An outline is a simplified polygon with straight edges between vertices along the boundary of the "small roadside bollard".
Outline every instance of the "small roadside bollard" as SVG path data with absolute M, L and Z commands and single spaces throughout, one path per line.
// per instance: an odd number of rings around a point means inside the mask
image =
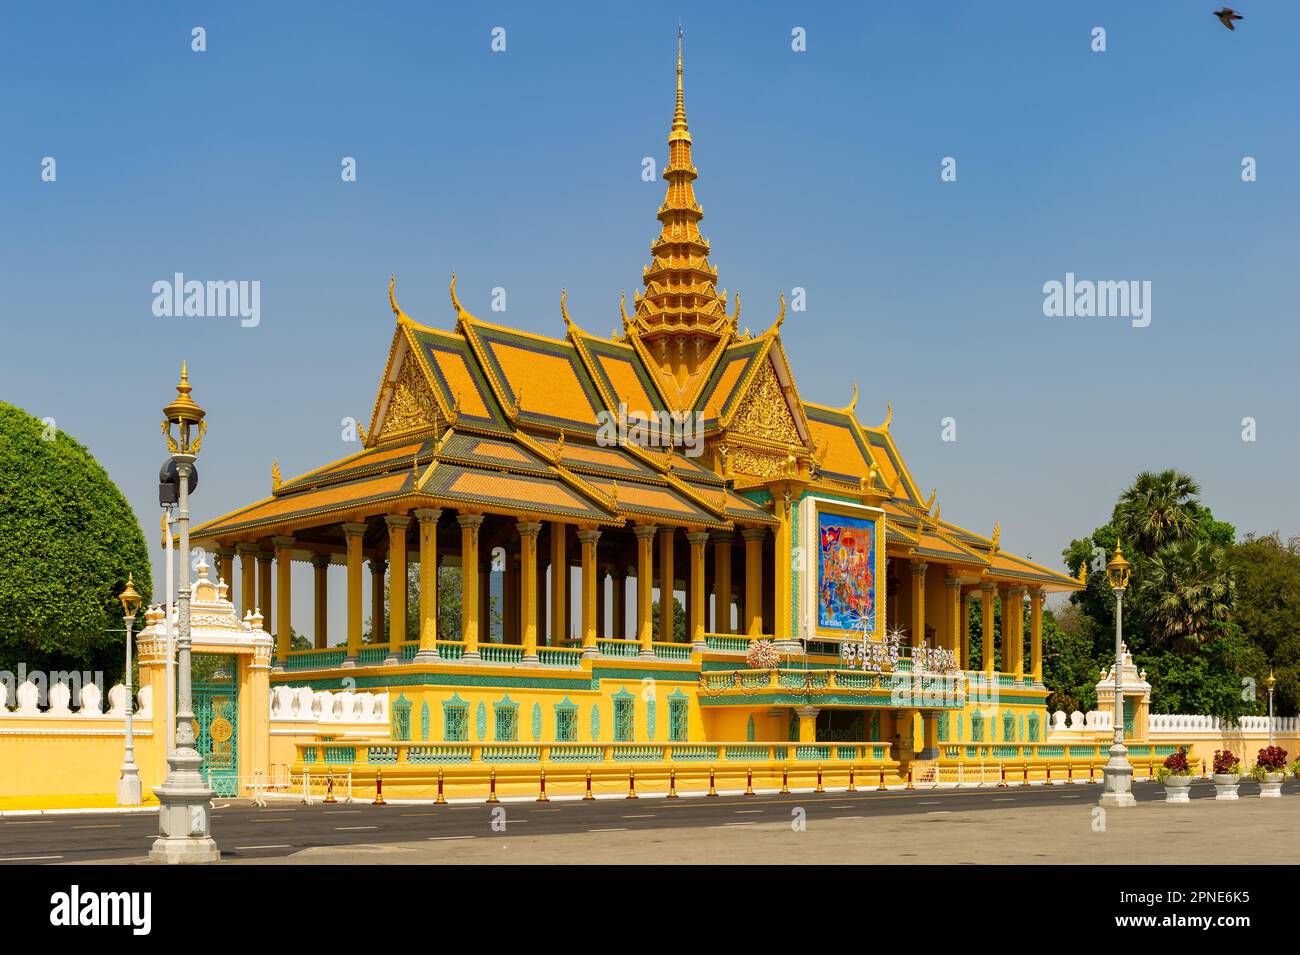
M 855 767 L 851 764 L 849 772 L 849 778 L 847 792 L 858 792 L 857 788 L 855 784 Z
M 322 804 L 336 804 L 338 800 L 334 797 L 333 786 L 333 780 L 332 775 L 327 777 L 327 792 Z
M 814 792 L 817 793 L 825 793 L 826 791 L 823 785 L 823 773 L 822 768 L 819 764 L 817 771 L 817 783 Z
M 626 798 L 630 800 L 638 798 L 635 788 L 635 769 L 629 769 L 629 791 Z
M 1201 777 L 1203 780 L 1207 778 L 1206 773 L 1206 762 L 1203 758 L 1201 761 Z
M 445 805 L 447 801 L 444 794 L 444 769 L 440 766 L 438 770 L 437 781 L 437 795 L 435 801 L 435 805 Z
M 1149 758 L 1148 761 L 1148 782 L 1155 782 L 1154 764 L 1154 760 Z
M 500 802 L 496 792 L 496 775 L 495 766 L 490 770 L 489 785 L 489 794 L 486 802 L 489 804 L 495 804 Z
M 582 797 L 583 801 L 593 801 L 595 798 L 592 791 L 592 776 L 590 768 L 587 768 L 585 775 L 585 795 Z
M 1096 782 L 1094 771 L 1096 769 L 1091 761 L 1089 763 L 1089 773 L 1088 784 L 1095 784 Z
M 670 768 L 669 787 L 669 791 L 666 798 L 673 799 L 680 798 L 675 787 L 676 775 L 675 768 Z
M 1000 761 L 999 760 L 1000 780 L 998 784 L 998 788 L 1007 788 L 1008 784 L 1007 782 L 1005 764 Z
M 906 790 L 914 790 L 913 775 L 913 769 L 909 766 L 906 785 Z
M 709 772 L 709 787 L 706 796 L 709 797 L 718 797 L 719 795 L 715 786 L 715 769 L 711 765 Z
M 539 796 L 537 800 L 539 802 L 545 802 L 549 801 L 546 790 L 546 773 L 544 767 L 540 769 L 539 782 Z
M 382 766 L 377 771 L 377 776 L 376 783 L 377 787 L 376 796 L 371 805 L 383 806 L 387 804 L 383 796 L 382 788 Z
M 1073 777 L 1072 768 L 1072 763 L 1067 763 L 1067 776 L 1066 785 L 1074 785 Z
M 1046 774 L 1045 785 L 1052 785 L 1051 770 L 1051 765 L 1047 763 L 1046 768 Z
M 752 767 L 748 767 L 746 777 L 746 788 L 743 795 L 750 796 L 754 796 L 756 794 L 753 788 L 753 772 Z
M 1026 787 L 1030 785 L 1028 774 L 1028 764 L 1027 761 L 1023 764 L 1022 771 L 1022 781 L 1021 786 Z
M 789 794 L 790 790 L 788 784 L 788 765 L 783 765 L 782 782 L 782 787 L 780 791 L 781 794 Z
M 883 792 L 887 790 L 885 783 L 884 769 L 881 766 L 879 773 L 879 784 L 876 790 Z

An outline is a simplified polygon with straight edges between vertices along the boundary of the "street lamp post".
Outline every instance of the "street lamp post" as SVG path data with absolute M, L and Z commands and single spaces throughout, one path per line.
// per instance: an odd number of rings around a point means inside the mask
M 1266 681 L 1266 685 L 1268 690 L 1269 703 L 1268 722 L 1268 746 L 1271 748 L 1274 744 L 1274 709 L 1273 704 L 1275 687 L 1277 682 L 1274 673 L 1270 669 L 1270 673 Z
M 1124 705 L 1122 689 L 1123 657 L 1122 626 L 1122 598 L 1130 579 L 1131 565 L 1124 557 L 1118 539 L 1114 554 L 1106 568 L 1108 580 L 1116 599 L 1114 686 L 1114 732 L 1108 760 L 1103 770 L 1104 784 L 1099 804 L 1104 807 L 1128 807 L 1137 805 L 1131 790 L 1133 769 L 1127 758 L 1127 751 L 1123 741 L 1124 724 L 1123 719 Z
M 220 853 L 209 832 L 211 792 L 201 773 L 202 759 L 195 747 L 195 729 L 192 705 L 189 524 L 188 495 L 194 476 L 194 463 L 206 431 L 205 413 L 189 396 L 191 389 L 184 364 L 175 400 L 163 409 L 166 417 L 162 427 L 176 472 L 178 499 L 177 522 L 180 538 L 178 593 L 177 674 L 177 701 L 175 721 L 175 749 L 168 757 L 168 774 L 162 786 L 154 790 L 160 802 L 158 835 L 149 854 L 149 860 L 166 864 L 219 862 Z M 178 435 L 172 435 L 173 424 Z
M 132 649 L 134 620 L 142 599 L 133 584 L 133 574 L 129 574 L 127 585 L 119 597 L 124 613 L 126 639 L 125 660 L 125 751 L 117 793 L 117 804 L 125 806 L 139 806 L 142 801 L 142 786 L 134 756 L 133 735 L 133 717 L 134 703 L 132 673 Z

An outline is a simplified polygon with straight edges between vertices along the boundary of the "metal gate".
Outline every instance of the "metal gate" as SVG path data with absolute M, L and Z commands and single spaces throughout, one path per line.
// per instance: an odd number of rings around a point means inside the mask
M 195 657 L 195 681 L 192 685 L 193 707 L 196 726 L 196 747 L 203 760 L 201 771 L 214 796 L 238 797 L 238 685 L 236 677 L 236 662 L 234 657 L 203 654 Z

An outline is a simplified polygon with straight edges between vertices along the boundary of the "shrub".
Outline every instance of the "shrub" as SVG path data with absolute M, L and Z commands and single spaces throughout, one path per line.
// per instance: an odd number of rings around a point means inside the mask
M 1286 768 L 1288 755 L 1286 750 L 1278 746 L 1270 746 L 1259 749 L 1255 765 L 1252 769 L 1251 776 L 1259 781 L 1265 774 L 1285 772 Z
M 1187 752 L 1185 748 L 1180 747 L 1177 751 L 1166 758 L 1157 775 L 1161 781 L 1170 776 L 1191 776 L 1193 772 L 1187 757 Z
M 1240 760 L 1230 750 L 1215 750 L 1213 765 L 1214 775 L 1240 775 Z

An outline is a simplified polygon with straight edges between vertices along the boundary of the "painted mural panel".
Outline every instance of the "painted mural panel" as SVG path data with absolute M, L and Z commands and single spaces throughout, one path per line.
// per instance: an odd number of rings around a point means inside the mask
M 876 593 L 876 538 L 877 528 L 875 519 L 835 514 L 822 511 L 818 513 L 819 560 L 818 565 L 817 624 L 821 628 L 873 633 L 875 629 Z

